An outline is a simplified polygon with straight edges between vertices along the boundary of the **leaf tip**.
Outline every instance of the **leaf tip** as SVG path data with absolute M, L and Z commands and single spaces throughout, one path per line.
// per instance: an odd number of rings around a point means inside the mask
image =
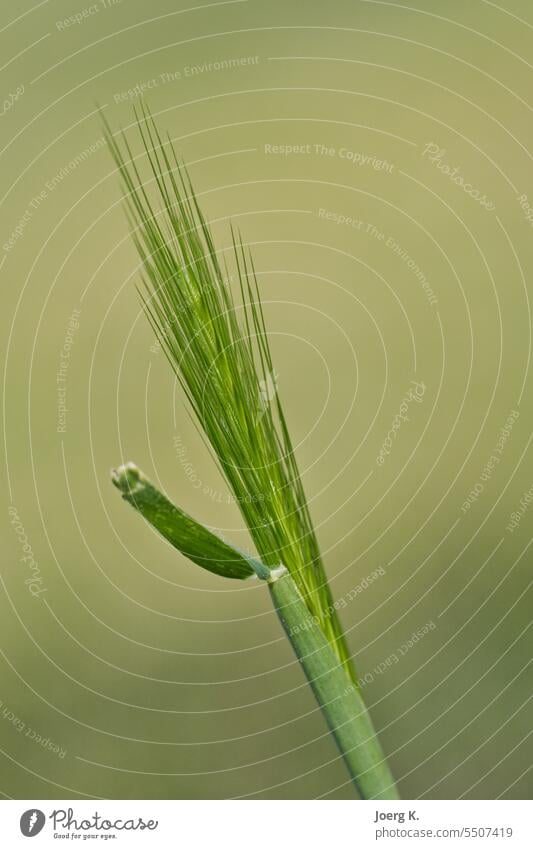
M 133 494 L 141 489 L 144 483 L 144 476 L 137 466 L 132 462 L 128 462 L 111 471 L 111 479 L 114 485 L 125 495 L 129 495 Z

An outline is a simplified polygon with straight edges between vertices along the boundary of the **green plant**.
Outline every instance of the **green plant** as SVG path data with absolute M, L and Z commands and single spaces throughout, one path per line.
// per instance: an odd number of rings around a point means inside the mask
M 358 689 L 356 674 L 328 585 L 282 406 L 272 377 L 274 372 L 252 257 L 232 231 L 234 265 L 241 295 L 237 302 L 228 283 L 228 270 L 219 261 L 209 228 L 200 209 L 186 169 L 177 159 L 170 139 L 163 141 L 153 119 L 143 110 L 137 121 L 151 182 L 144 182 L 124 133 L 121 147 L 106 124 L 107 141 L 122 178 L 132 234 L 144 268 L 140 293 L 146 313 L 237 502 L 259 556 L 253 557 L 224 542 L 167 500 L 131 463 L 113 472 L 113 480 L 126 498 L 162 535 L 197 564 L 227 578 L 245 579 L 254 576 L 266 581 L 281 620 L 361 795 L 366 798 L 398 798 L 394 783 Z

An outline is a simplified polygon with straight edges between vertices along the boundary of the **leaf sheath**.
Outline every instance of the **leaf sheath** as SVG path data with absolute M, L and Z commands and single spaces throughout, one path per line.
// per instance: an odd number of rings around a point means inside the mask
M 399 799 L 396 786 L 360 692 L 347 676 L 319 626 L 311 615 L 295 583 L 288 573 L 268 583 L 272 599 L 285 631 L 323 713 L 360 796 L 364 799 Z

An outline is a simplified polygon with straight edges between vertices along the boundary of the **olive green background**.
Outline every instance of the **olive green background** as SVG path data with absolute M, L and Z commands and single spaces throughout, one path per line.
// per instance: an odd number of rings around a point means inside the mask
M 221 250 L 230 246 L 230 220 L 253 248 L 279 381 L 332 587 L 373 715 L 404 798 L 526 798 L 531 795 L 529 624 L 532 507 L 512 532 L 506 528 L 533 482 L 530 302 L 533 238 L 518 196 L 533 198 L 532 151 L 533 16 L 526 0 L 400 4 L 393 2 L 223 2 L 195 5 L 167 0 L 110 2 L 68 27 L 60 22 L 91 4 L 25 1 L 2 9 L 1 100 L 24 85 L 23 94 L 0 116 L 2 195 L 0 223 L 5 410 L 0 613 L 0 791 L 12 798 L 355 798 L 345 770 L 261 586 L 226 582 L 193 566 L 153 534 L 120 498 L 108 480 L 111 467 L 132 459 L 184 508 L 240 545 L 247 545 L 241 519 L 188 415 L 183 398 L 140 310 L 135 290 L 138 269 L 110 156 L 100 145 L 99 105 L 115 130 L 133 124 L 134 87 L 145 83 L 147 102 L 188 166 Z M 57 374 L 70 316 L 81 309 L 68 364 L 66 432 L 58 433 Z M 33 598 L 25 580 L 31 574 L 7 511 L 16 508 L 40 570 L 42 593 Z M 461 507 L 480 480 L 511 411 L 519 413 L 500 457 L 468 511 Z M 489 211 L 423 153 L 429 143 L 445 150 L 440 159 L 495 204 Z M 425 386 L 420 404 L 411 399 L 382 466 L 375 461 L 413 380 Z M 310 146 L 305 153 L 268 152 L 271 145 Z M 4 246 L 29 208 L 26 224 L 10 250 Z M 431 304 L 413 265 L 425 275 L 437 301 Z M 28 728 L 61 748 L 59 754 L 42 746 Z M 380 568 L 379 576 L 361 592 L 361 581 Z M 400 245 L 406 259 L 393 252 L 389 238 Z M 67 169 L 50 191 L 45 185 Z M 337 223 L 342 215 L 362 224 Z

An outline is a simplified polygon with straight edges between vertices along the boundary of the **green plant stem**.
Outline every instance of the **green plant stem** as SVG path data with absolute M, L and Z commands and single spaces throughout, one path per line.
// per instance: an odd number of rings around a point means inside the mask
M 294 580 L 284 566 L 272 568 L 220 538 L 174 505 L 152 484 L 134 464 L 129 463 L 112 472 L 112 479 L 124 498 L 163 536 L 176 548 L 198 565 L 223 577 L 244 579 L 256 577 L 267 582 L 276 611 L 346 764 L 353 782 L 361 797 L 365 799 L 399 799 L 394 781 L 360 692 L 348 675 L 344 666 L 332 649 L 316 616 L 312 615 Z
M 285 631 L 323 713 L 360 796 L 364 799 L 398 799 L 399 795 L 393 778 L 359 689 L 350 681 L 331 648 L 321 629 L 311 615 L 295 583 L 286 570 L 280 576 L 274 571 L 268 581 L 271 597 Z

